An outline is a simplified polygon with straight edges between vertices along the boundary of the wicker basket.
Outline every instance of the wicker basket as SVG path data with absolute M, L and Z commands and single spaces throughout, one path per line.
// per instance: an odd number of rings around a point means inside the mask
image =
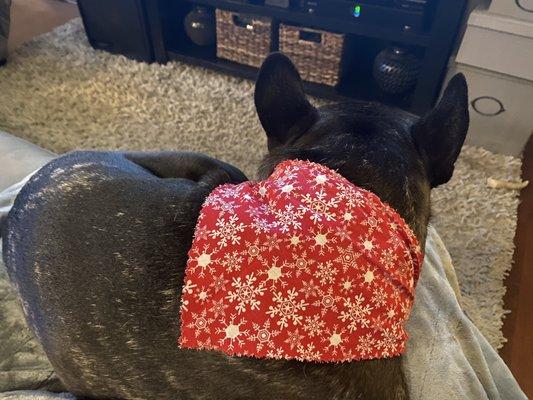
M 279 35 L 279 43 L 280 51 L 289 56 L 298 68 L 303 79 L 309 81 L 334 86 L 338 84 L 340 75 L 340 69 L 344 39 L 344 35 L 325 31 L 282 24 L 280 24 Z
M 233 12 L 216 9 L 216 16 L 217 46 L 217 57 L 226 59 L 243 64 L 259 67 L 267 55 L 270 53 L 271 41 L 272 22 L 270 18 L 245 15 Z

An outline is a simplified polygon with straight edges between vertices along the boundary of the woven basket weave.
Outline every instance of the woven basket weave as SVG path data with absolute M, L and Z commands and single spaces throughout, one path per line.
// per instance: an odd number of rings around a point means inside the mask
M 226 59 L 243 64 L 259 67 L 265 58 L 270 53 L 271 41 L 272 22 L 270 18 L 246 15 L 228 11 L 217 9 L 216 14 L 217 48 L 217 57 Z
M 340 69 L 344 39 L 344 35 L 325 31 L 293 26 L 284 24 L 280 24 L 279 33 L 279 41 L 280 51 L 289 56 L 298 68 L 303 79 L 309 81 L 334 86 L 338 84 L 340 75 Z

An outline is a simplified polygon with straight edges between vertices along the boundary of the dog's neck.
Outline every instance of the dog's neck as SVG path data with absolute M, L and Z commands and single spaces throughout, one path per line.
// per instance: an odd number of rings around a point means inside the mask
M 412 230 L 419 241 L 422 249 L 424 250 L 430 213 L 429 206 L 429 192 L 417 186 L 416 182 L 412 182 L 406 177 L 403 184 L 398 186 L 401 187 L 403 202 L 399 203 L 386 198 L 379 193 L 376 193 L 381 199 L 391 205 L 406 222 Z M 315 159 L 307 154 L 303 158 L 299 149 L 286 149 L 282 150 L 276 149 L 265 156 L 258 170 L 258 178 L 262 180 L 267 179 L 272 173 L 278 164 L 286 160 L 295 159 L 306 159 L 313 162 L 324 165 L 336 171 L 357 186 L 358 182 L 351 180 L 343 172 L 344 161 L 328 157 L 324 157 Z M 416 204 L 419 202 L 424 202 L 427 195 L 427 206 L 423 204 Z

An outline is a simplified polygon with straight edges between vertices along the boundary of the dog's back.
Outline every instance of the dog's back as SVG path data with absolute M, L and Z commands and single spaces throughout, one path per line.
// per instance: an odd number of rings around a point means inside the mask
M 4 256 L 9 275 L 21 294 L 28 323 L 38 337 L 62 380 L 75 393 L 90 393 L 96 396 L 108 397 L 110 393 L 131 398 L 138 397 L 140 393 L 131 393 L 120 384 L 125 373 L 137 380 L 140 387 L 164 390 L 160 382 L 166 381 L 165 372 L 165 358 L 169 359 L 167 366 L 176 363 L 179 305 L 185 263 L 198 213 L 204 198 L 214 186 L 225 181 L 240 181 L 247 179 L 235 169 L 225 174 L 219 163 L 202 156 L 186 157 L 187 167 L 179 163 L 182 155 L 169 153 L 150 157 L 112 153 L 78 152 L 54 160 L 33 176 L 17 198 L 4 226 Z M 158 354 L 148 354 L 147 349 L 157 349 Z

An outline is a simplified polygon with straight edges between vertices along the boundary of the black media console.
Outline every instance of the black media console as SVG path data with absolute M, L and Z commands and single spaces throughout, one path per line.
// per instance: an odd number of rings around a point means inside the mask
M 342 63 L 343 69 L 339 83 L 334 87 L 308 82 L 304 85 L 309 94 L 332 99 L 357 99 L 381 101 L 420 114 L 425 112 L 433 106 L 438 96 L 452 49 L 461 23 L 466 5 L 466 0 L 248 0 L 79 0 L 78 2 L 90 42 L 94 47 L 129 56 L 143 61 L 164 63 L 175 60 L 193 64 L 253 80 L 257 73 L 257 68 L 218 58 L 215 44 L 208 46 L 197 46 L 187 37 L 183 22 L 187 14 L 196 6 L 200 6 L 271 18 L 274 24 L 288 24 L 345 34 L 345 39 L 349 46 L 345 46 Z M 380 90 L 373 77 L 373 66 L 377 56 L 382 50 L 392 46 L 397 46 L 406 49 L 420 60 L 416 82 L 411 89 L 400 95 L 387 94 Z

